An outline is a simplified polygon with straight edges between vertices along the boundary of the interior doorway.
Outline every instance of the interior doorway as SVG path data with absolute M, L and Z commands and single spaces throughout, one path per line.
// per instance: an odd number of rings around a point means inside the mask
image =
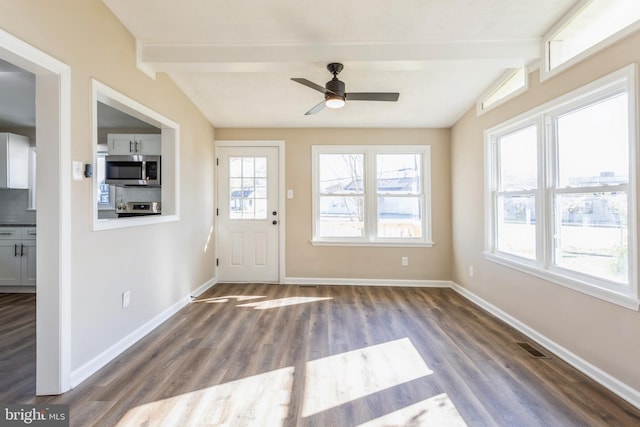
M 37 260 L 36 349 L 36 395 L 60 394 L 70 389 L 70 261 L 71 257 L 70 244 L 71 236 L 70 181 L 71 177 L 70 144 L 70 68 L 54 58 L 0 29 L 0 58 L 35 75 L 36 85 L 36 138 L 38 149 L 38 165 L 36 175 L 36 185 L 38 189 L 36 196 L 36 222 L 39 226 L 37 241 L 39 255 Z

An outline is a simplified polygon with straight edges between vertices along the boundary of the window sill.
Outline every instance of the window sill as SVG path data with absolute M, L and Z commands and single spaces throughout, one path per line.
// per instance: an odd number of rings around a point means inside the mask
M 364 247 L 432 247 L 435 242 L 419 242 L 375 241 L 372 242 L 368 241 L 338 241 L 316 240 L 311 240 L 311 244 L 314 246 L 341 246 Z
M 176 215 L 148 215 L 150 216 L 145 216 L 122 218 L 99 219 L 95 221 L 93 231 L 109 230 L 114 229 L 134 227 L 163 223 L 178 221 L 179 217 Z
M 485 252 L 485 259 L 501 265 L 539 278 L 547 281 L 602 300 L 634 311 L 638 311 L 640 307 L 640 300 L 635 296 L 628 293 L 618 292 L 610 289 L 606 289 L 590 283 L 569 277 L 554 271 L 540 269 L 534 266 L 505 257 L 491 253 Z

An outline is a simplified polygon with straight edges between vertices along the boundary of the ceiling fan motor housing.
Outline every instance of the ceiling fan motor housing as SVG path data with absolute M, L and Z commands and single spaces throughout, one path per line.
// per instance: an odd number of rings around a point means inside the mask
M 325 94 L 325 98 L 331 97 L 333 92 L 341 97 L 345 98 L 345 84 L 341 81 L 334 77 L 333 79 L 327 82 L 325 86 L 327 90 L 332 92 L 326 92 Z

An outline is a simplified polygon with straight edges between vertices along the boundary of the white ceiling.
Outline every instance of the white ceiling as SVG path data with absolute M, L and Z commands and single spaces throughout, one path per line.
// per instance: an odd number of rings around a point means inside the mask
M 507 69 L 524 65 L 540 58 L 542 50 L 541 36 L 575 4 L 576 0 L 193 0 L 159 2 L 154 0 L 103 0 L 139 42 L 139 61 L 151 71 L 167 72 L 216 127 L 451 127 Z M 339 78 L 347 84 L 346 92 L 400 91 L 398 103 L 353 101 L 341 110 L 325 109 L 316 115 L 304 116 L 305 112 L 324 98 L 322 94 L 292 81 L 291 77 L 303 77 L 323 86 L 331 77 L 325 66 L 330 62 L 342 62 L 345 67 Z
M 166 72 L 216 127 L 451 127 L 507 69 L 526 65 L 539 59 L 542 52 L 541 36 L 579 0 L 186 0 L 176 2 L 149 0 L 102 0 L 135 37 L 139 45 L 139 62 L 148 72 Z M 400 92 L 398 103 L 351 101 L 341 110 L 325 109 L 316 115 L 304 116 L 305 112 L 323 99 L 323 94 L 290 80 L 293 76 L 305 78 L 323 86 L 331 77 L 325 66 L 330 62 L 341 62 L 346 66 L 338 78 L 346 82 L 346 92 Z M 35 114 L 27 110 L 34 100 L 33 76 L 18 73 L 7 64 L 0 63 L 0 126 L 34 124 Z

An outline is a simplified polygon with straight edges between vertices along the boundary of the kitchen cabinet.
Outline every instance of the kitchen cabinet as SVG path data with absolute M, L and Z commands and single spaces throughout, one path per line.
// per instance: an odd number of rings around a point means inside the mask
M 0 286 L 36 286 L 36 229 L 32 227 L 22 228 L 10 228 L 0 227 Z
M 161 134 L 107 134 L 108 146 L 108 155 L 130 155 L 134 154 L 149 155 L 161 155 Z
M 4 132 L 0 134 L 0 188 L 24 189 L 28 189 L 29 183 L 29 140 L 27 137 L 15 134 Z

